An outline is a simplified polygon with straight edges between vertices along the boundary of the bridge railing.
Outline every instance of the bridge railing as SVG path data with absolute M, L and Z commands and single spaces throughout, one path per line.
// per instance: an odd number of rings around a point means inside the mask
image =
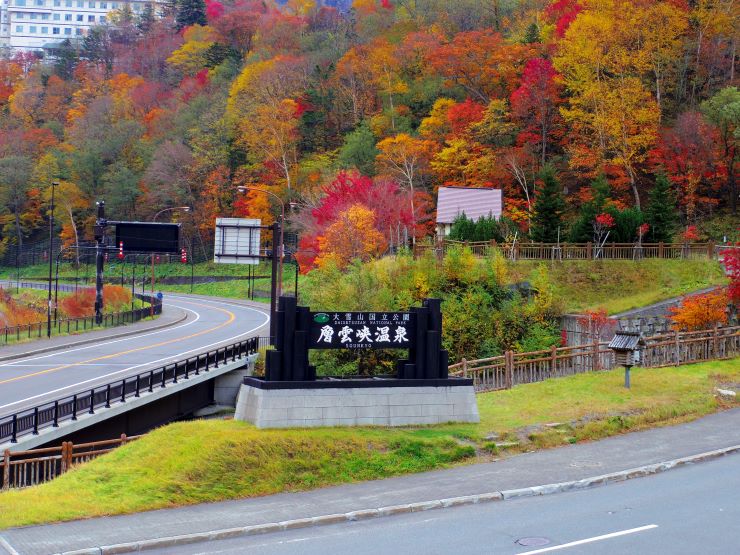
M 97 324 L 94 315 L 75 318 L 52 319 L 50 330 L 52 335 L 72 334 L 82 332 L 91 331 L 96 328 L 112 327 L 137 322 L 145 318 L 162 314 L 162 302 L 153 295 L 136 293 L 134 297 L 149 304 L 149 306 L 133 310 L 104 314 L 101 324 Z M 17 326 L 0 327 L 0 345 L 5 345 L 15 342 L 45 337 L 49 328 L 46 320 Z M 22 282 L 18 285 L 23 288 L 46 289 L 48 285 L 31 282 Z M 59 287 L 63 291 L 68 289 Z
M 17 412 L 0 418 L 0 443 L 10 442 L 16 444 L 18 437 L 30 434 L 38 435 L 42 429 L 59 426 L 61 422 L 77 419 L 86 414 L 94 414 L 96 410 L 108 408 L 112 406 L 168 386 L 201 374 L 238 359 L 257 353 L 260 346 L 264 345 L 267 338 L 253 337 L 240 342 L 222 347 L 109 383 L 69 396 Z

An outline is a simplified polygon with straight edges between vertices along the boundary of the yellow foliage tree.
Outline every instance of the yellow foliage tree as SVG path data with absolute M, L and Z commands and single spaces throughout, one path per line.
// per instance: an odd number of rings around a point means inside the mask
M 387 246 L 384 236 L 375 227 L 376 218 L 374 212 L 362 204 L 355 204 L 339 214 L 335 222 L 330 225 L 323 236 L 319 238 L 319 247 L 320 253 L 316 260 L 317 265 L 321 267 L 332 261 L 342 268 L 354 259 L 367 260 L 383 253 Z
M 204 68 L 206 64 L 206 54 L 209 49 L 214 43 L 214 35 L 212 30 L 209 26 L 194 25 L 187 28 L 184 33 L 185 42 L 179 49 L 175 50 L 166 61 L 185 75 L 191 76 L 194 75 Z

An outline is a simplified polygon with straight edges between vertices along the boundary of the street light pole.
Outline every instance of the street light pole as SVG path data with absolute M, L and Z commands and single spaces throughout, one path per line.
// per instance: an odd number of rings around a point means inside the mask
M 51 338 L 51 325 L 52 303 L 52 276 L 53 260 L 51 255 L 52 251 L 53 239 L 54 214 L 55 202 L 55 190 L 59 183 L 57 182 L 52 182 L 51 187 L 52 185 L 51 205 L 49 225 L 49 243 L 48 256 L 49 260 L 48 283 L 47 315 L 47 337 Z
M 279 229 L 279 248 L 278 268 L 277 291 L 277 298 L 282 294 L 282 283 L 284 248 L 284 239 L 285 205 L 281 198 L 277 195 L 269 191 L 255 187 L 245 186 L 237 186 L 237 190 L 242 193 L 248 190 L 258 191 L 266 194 L 276 199 L 280 206 L 281 210 Z M 275 245 L 273 245 L 273 254 L 275 250 Z M 273 236 L 273 242 L 275 242 Z

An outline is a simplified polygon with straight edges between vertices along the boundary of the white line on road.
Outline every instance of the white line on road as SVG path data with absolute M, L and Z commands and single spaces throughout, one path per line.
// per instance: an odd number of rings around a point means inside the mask
M 656 528 L 658 527 L 658 525 L 653 524 L 645 526 L 611 533 L 575 541 L 568 543 L 520 553 L 519 555 L 531 555 L 549 552 L 568 548 L 612 538 L 640 532 Z
M 99 376 L 95 378 L 73 384 L 30 397 L 4 405 L 0 405 L 0 409 L 4 409 L 11 406 L 70 389 L 92 382 L 99 382 L 106 378 L 141 367 L 169 360 L 178 358 L 185 354 L 203 350 L 216 345 L 227 343 L 240 337 L 250 334 L 264 326 L 269 320 L 269 315 L 252 308 L 242 306 L 242 308 L 253 311 L 263 316 L 265 319 L 261 324 L 251 329 L 234 336 L 205 345 L 200 346 L 177 354 L 132 366 L 110 373 Z M 183 307 L 178 307 L 188 311 Z

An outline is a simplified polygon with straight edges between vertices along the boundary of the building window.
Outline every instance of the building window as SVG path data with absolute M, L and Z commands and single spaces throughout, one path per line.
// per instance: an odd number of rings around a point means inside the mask
M 94 22 L 95 20 L 95 16 L 93 15 L 88 15 L 88 22 Z
M 72 14 L 65 14 L 65 21 L 72 21 Z
M 82 29 L 80 28 L 76 28 L 75 30 L 75 34 L 79 36 L 80 35 L 82 35 Z
M 16 28 L 16 33 L 23 33 L 24 27 L 21 25 L 17 25 Z
M 60 7 L 61 5 L 61 0 L 54 0 L 54 7 Z
M 83 15 L 81 14 L 77 14 L 76 19 L 76 21 L 81 22 L 83 22 Z
M 35 13 L 30 13 L 29 17 L 30 17 L 31 20 L 35 20 L 37 18 L 37 14 Z
M 35 26 L 30 26 L 29 29 L 29 33 L 35 34 L 37 31 L 37 27 Z
M 42 14 L 41 15 L 41 19 L 44 20 L 49 20 L 50 14 L 46 13 Z
M 43 7 L 45 3 L 45 1 L 43 0 L 36 0 L 35 3 L 36 6 L 40 6 Z
M 111 5 L 111 9 L 118 9 L 118 3 L 116 2 L 112 2 Z
M 77 0 L 76 4 L 77 8 L 83 8 L 84 6 L 84 1 L 82 0 Z
M 65 3 L 66 7 L 72 7 L 73 3 L 72 4 L 72 0 L 66 0 Z
M 41 34 L 48 34 L 48 27 L 41 27 Z
M 22 6 L 22 7 L 26 6 L 26 0 L 15 0 L 15 5 L 18 6 Z
M 107 2 L 100 2 L 100 8 L 103 9 L 107 9 Z
M 58 21 L 60 20 L 61 16 L 59 13 L 54 13 L 53 16 L 53 20 Z
M 106 17 L 104 16 L 100 16 L 99 18 L 99 22 L 102 24 L 104 24 L 106 21 Z
M 72 29 L 70 28 L 65 28 L 64 30 L 64 34 L 67 35 L 71 35 L 72 31 Z
M 60 34 L 60 28 L 58 27 L 53 27 L 53 29 L 52 30 L 54 35 L 56 35 Z
M 88 4 L 88 8 L 90 8 L 94 9 L 95 7 L 95 2 L 93 1 L 89 1 Z

